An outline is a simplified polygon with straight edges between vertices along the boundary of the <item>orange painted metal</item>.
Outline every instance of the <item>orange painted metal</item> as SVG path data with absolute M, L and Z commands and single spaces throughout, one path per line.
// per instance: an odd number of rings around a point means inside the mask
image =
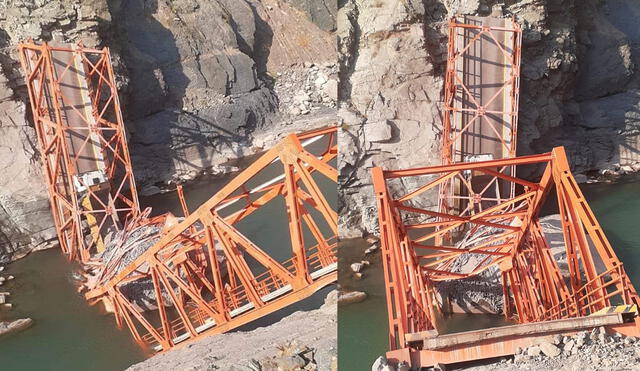
M 549 321 L 524 325 L 516 325 L 445 335 L 447 346 L 439 342 L 438 338 L 426 336 L 419 341 L 413 336 L 414 346 L 387 352 L 387 358 L 394 363 L 406 362 L 413 365 L 433 365 L 437 363 L 446 364 L 458 363 L 496 357 L 508 356 L 517 353 L 518 348 L 522 349 L 545 342 L 552 342 L 555 335 L 572 336 L 581 331 L 588 331 L 601 326 L 610 334 L 619 333 L 628 336 L 638 336 L 640 328 L 636 325 L 635 321 L 627 322 L 624 315 L 614 314 Z
M 519 89 L 522 29 L 514 20 L 467 16 L 460 20 L 451 17 L 448 25 L 449 29 L 448 56 L 444 90 L 442 141 L 442 164 L 475 161 L 479 158 L 488 159 L 512 158 L 516 155 Z M 444 213 L 453 208 L 462 209 L 473 205 L 466 204 L 460 196 L 464 191 L 464 182 L 455 177 L 442 180 L 440 185 L 439 208 Z M 501 167 L 494 170 L 496 174 L 486 174 L 485 179 L 477 180 L 487 185 L 476 197 L 510 198 L 515 190 L 506 188 L 496 179 L 497 173 L 514 176 L 514 167 Z
M 297 135 L 291 134 L 259 158 L 195 211 L 188 211 L 181 185 L 177 189 L 184 216 L 182 221 L 168 214 L 152 218 L 140 210 L 108 48 L 100 50 L 86 48 L 81 45 L 60 47 L 29 42 L 19 45 L 22 66 L 24 70 L 56 227 L 62 250 L 69 258 L 83 262 L 87 268 L 104 267 L 99 277 L 93 276 L 86 298 L 93 304 L 101 302 L 114 313 L 118 325 L 126 324 L 136 341 L 155 350 L 166 350 L 209 334 L 225 332 L 308 297 L 321 288 L 336 281 L 337 214 L 334 208 L 335 200 L 329 200 L 320 187 L 321 183 L 336 184 L 337 128 L 329 127 Z M 124 267 L 119 267 L 99 253 L 105 249 L 104 238 L 108 230 L 132 231 L 155 227 L 161 233 L 144 241 L 153 245 Z M 261 233 L 281 237 L 276 251 L 265 252 L 258 243 L 243 232 L 249 216 L 263 212 L 270 218 L 278 208 L 285 226 L 281 231 L 266 230 Z
M 494 158 L 515 157 L 516 148 L 522 31 L 520 26 L 513 20 L 482 17 L 467 17 L 461 22 L 455 18 L 451 18 L 448 25 L 449 38 L 447 67 L 445 76 L 442 156 L 444 164 L 466 161 L 467 156 L 482 154 L 491 154 Z
M 608 306 L 620 304 L 640 304 L 636 291 L 587 203 L 570 171 L 564 149 L 558 146 L 551 153 L 517 158 L 447 165 L 408 170 L 390 171 L 373 168 L 373 180 L 378 206 L 389 319 L 390 350 L 394 351 L 412 348 L 405 338 L 407 334 L 436 329 L 436 312 L 440 307 L 435 286 L 438 281 L 457 280 L 474 276 L 490 268 L 501 274 L 505 297 L 505 313 L 518 323 L 526 323 L 586 316 Z M 553 192 L 558 201 L 566 251 L 569 258 L 570 284 L 566 284 L 540 225 L 539 210 Z M 427 207 L 430 193 L 445 177 L 459 176 L 470 186 L 467 201 L 476 206 L 461 213 L 445 213 L 433 211 Z M 515 188 L 515 196 L 504 199 L 477 199 L 473 178 L 494 175 Z M 543 174 L 535 181 L 495 174 L 493 169 L 506 166 L 520 167 L 532 165 L 545 166 Z M 461 231 L 449 246 L 439 243 L 438 238 L 452 230 Z M 399 189 L 396 184 L 416 184 L 415 189 L 402 194 L 390 193 L 389 189 Z M 457 265 L 457 260 L 474 257 L 475 264 Z
M 553 333 L 521 336 L 514 336 L 498 339 L 486 340 L 471 344 L 453 346 L 447 349 L 437 350 L 406 348 L 387 352 L 386 356 L 389 361 L 395 363 L 405 362 L 416 367 L 428 367 L 437 364 L 453 364 L 491 358 L 510 356 L 514 354 L 518 351 L 545 342 L 553 342 Z M 637 327 L 633 324 L 623 324 L 616 326 L 606 326 L 607 332 L 617 332 L 629 334 L 628 336 L 637 336 Z M 565 336 L 575 334 L 575 331 L 554 333 Z
M 337 155 L 335 136 L 337 128 L 328 128 L 299 136 L 291 135 L 263 155 L 206 202 L 177 225 L 172 227 L 150 248 L 125 268 L 86 294 L 86 298 L 94 302 L 104 300 L 113 306 L 119 323 L 126 323 L 136 339 L 156 350 L 165 350 L 203 335 L 225 332 L 306 297 L 337 279 L 336 258 L 337 214 L 318 186 L 321 177 L 335 184 L 338 172 L 330 163 Z M 283 233 L 280 252 L 289 251 L 287 257 L 277 260 L 244 234 L 241 225 L 247 217 L 265 207 L 279 207 L 283 207 L 289 226 Z M 127 286 L 145 282 L 155 294 L 147 306 L 158 309 L 144 311 Z M 321 153 L 313 153 L 306 150 L 300 142 L 324 136 Z M 257 185 L 261 172 L 281 168 L 279 176 Z M 275 234 L 279 232 L 270 230 L 263 233 Z
M 140 212 L 131 163 L 127 145 L 118 96 L 108 48 L 97 50 L 78 45 L 73 47 L 60 47 L 29 42 L 19 45 L 21 63 L 25 75 L 36 132 L 54 220 L 61 248 L 70 259 L 85 261 L 100 248 L 102 236 L 109 227 L 119 228 L 124 220 Z M 85 237 L 84 224 L 92 225 L 93 232 Z
M 481 339 L 471 344 L 431 351 L 407 340 L 422 334 L 437 336 L 436 319 L 448 299 L 440 297 L 436 287 L 437 283 L 474 277 L 488 270 L 500 277 L 504 299 L 504 313 L 506 317 L 523 324 L 587 316 L 603 308 L 620 304 L 639 304 L 637 294 L 573 177 L 563 148 L 559 147 L 546 154 L 516 157 L 520 62 L 522 30 L 514 20 L 468 16 L 460 21 L 453 17 L 449 23 L 448 58 L 444 91 L 442 143 L 442 166 L 388 171 L 376 167 L 372 171 L 374 190 L 377 201 L 389 323 L 389 360 L 406 360 L 415 368 L 512 354 L 517 346 L 531 345 L 537 336 L 510 337 L 489 341 Z M 552 253 L 539 221 L 540 209 L 552 192 L 556 196 L 568 262 L 569 278 L 567 283 Z M 614 331 L 630 334 L 639 333 L 637 317 L 634 322 L 609 327 Z M 535 166 L 545 171 L 535 180 L 518 177 L 518 173 L 535 173 Z M 528 166 L 528 171 L 517 171 Z

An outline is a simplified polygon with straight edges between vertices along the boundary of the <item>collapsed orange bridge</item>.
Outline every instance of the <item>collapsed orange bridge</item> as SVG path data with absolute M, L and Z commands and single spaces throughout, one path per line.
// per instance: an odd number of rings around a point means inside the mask
M 598 326 L 606 326 L 609 330 L 636 336 L 640 334 L 640 322 L 637 315 L 638 295 L 572 175 L 564 149 L 560 146 L 545 154 L 516 157 L 517 109 L 519 81 L 521 29 L 513 20 L 465 16 L 463 22 L 453 18 L 449 23 L 449 57 L 446 71 L 443 129 L 442 166 L 397 170 L 372 169 L 372 174 L 378 211 L 387 302 L 390 350 L 386 356 L 393 362 L 405 361 L 415 368 L 509 355 L 553 334 L 574 332 Z M 504 315 L 517 325 L 445 335 L 438 334 L 436 320 L 447 308 L 447 299 L 437 289 L 438 282 L 462 280 L 491 272 L 496 275 L 502 288 Z M 541 210 L 548 200 L 557 204 L 569 272 L 562 272 L 540 224 Z M 517 174 L 540 174 L 522 177 Z
M 261 156 L 195 211 L 188 211 L 180 186 L 178 192 L 185 213 L 180 219 L 170 214 L 149 218 L 149 211 L 140 209 L 116 86 L 108 49 L 93 49 L 82 46 L 37 44 L 30 41 L 19 46 L 54 220 L 61 248 L 69 258 L 83 263 L 88 273 L 86 298 L 92 303 L 102 303 L 114 313 L 118 326 L 126 324 L 137 342 L 157 351 L 167 350 L 205 335 L 228 331 L 308 297 L 321 288 L 337 281 L 336 258 L 337 218 L 334 200 L 324 194 L 320 184 L 336 184 L 336 127 L 331 127 L 297 135 L 291 134 Z M 280 231 L 264 230 L 263 234 L 282 235 L 277 259 L 243 233 L 241 225 L 246 218 L 265 209 L 282 209 L 287 226 Z M 113 245 L 113 234 L 139 239 L 136 243 Z

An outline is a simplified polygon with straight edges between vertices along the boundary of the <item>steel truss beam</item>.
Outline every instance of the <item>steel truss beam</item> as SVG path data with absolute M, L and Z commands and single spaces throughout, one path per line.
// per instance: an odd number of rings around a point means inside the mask
M 336 131 L 335 126 L 299 136 L 291 135 L 267 152 L 196 210 L 161 236 L 157 242 L 125 268 L 104 280 L 85 295 L 93 303 L 104 299 L 114 310 L 118 324 L 126 323 L 136 340 L 156 350 L 166 350 L 204 335 L 225 332 L 307 297 L 337 279 L 336 256 L 337 214 L 319 187 L 320 178 L 324 178 L 333 184 L 337 182 L 337 171 L 330 163 L 337 156 Z M 242 233 L 240 225 L 244 219 L 268 205 L 275 207 L 284 206 L 289 230 L 282 235 L 282 251 L 290 250 L 289 258 L 278 261 Z M 153 288 L 154 298 L 150 306 L 158 309 L 144 312 L 137 304 L 137 299 L 127 296 L 127 284 L 145 282 Z M 322 153 L 315 154 L 306 150 L 300 141 L 312 141 L 323 137 Z M 280 175 L 265 183 L 255 185 L 266 170 L 272 172 L 280 167 Z M 278 231 L 263 231 L 272 234 Z
M 193 213 L 188 211 L 180 186 L 178 192 L 185 216 L 181 222 L 171 224 L 175 217 L 167 214 L 152 218 L 140 210 L 108 48 L 97 50 L 78 46 L 60 47 L 29 42 L 20 45 L 21 62 L 25 75 L 56 228 L 62 250 L 69 258 L 83 262 L 86 269 L 101 274 L 92 277 L 86 297 L 92 303 L 102 302 L 114 312 L 118 326 L 126 323 L 138 343 L 159 350 L 166 350 L 205 335 L 228 331 L 303 299 L 337 279 L 336 262 L 337 217 L 334 204 L 319 187 L 321 183 L 337 184 L 337 172 L 333 164 L 337 155 L 336 127 L 331 127 L 297 135 L 292 134 L 268 151 Z M 289 252 L 287 259 L 275 258 L 242 232 L 246 218 L 267 208 L 268 218 L 276 208 L 281 208 L 288 227 L 280 235 L 282 246 L 275 252 L 278 257 Z M 118 266 L 124 260 L 108 261 L 101 252 L 106 248 L 103 239 L 109 229 L 127 233 L 153 226 L 161 231 L 159 235 L 146 238 L 143 242 L 153 242 L 152 246 L 123 268 Z M 147 289 L 152 293 L 148 302 L 132 293 L 132 289 L 140 293 Z M 263 232 L 278 235 L 277 230 Z
M 501 275 L 505 302 L 505 315 L 521 323 L 526 323 L 585 316 L 615 304 L 640 304 L 635 290 L 571 173 L 563 147 L 556 147 L 551 153 L 518 158 L 446 165 L 409 170 L 385 171 L 380 168 L 373 168 L 373 183 L 377 200 L 389 319 L 390 350 L 411 348 L 407 335 L 436 329 L 435 320 L 439 305 L 435 285 L 437 281 L 463 279 L 493 268 Z M 484 199 L 477 197 L 478 189 L 474 187 L 473 177 L 496 176 L 496 168 L 526 166 L 533 164 L 544 166 L 546 170 L 537 182 L 504 175 L 497 175 L 516 190 L 515 196 L 505 199 Z M 552 192 L 557 197 L 569 266 L 569 285 L 565 281 L 542 230 L 538 218 L 541 206 Z M 445 213 L 432 211 L 425 207 L 429 192 L 445 179 L 462 175 L 470 187 L 466 201 L 472 206 L 459 213 Z M 390 189 L 397 184 L 419 184 L 407 194 L 391 194 Z M 445 245 L 437 240 L 451 230 L 462 231 L 451 245 Z M 475 264 L 462 267 L 455 264 L 457 258 L 475 256 Z
M 495 18 L 465 16 L 462 22 L 453 17 L 449 22 L 449 35 L 447 67 L 445 76 L 443 114 L 442 147 L 442 164 L 448 164 L 482 160 L 516 157 L 517 130 L 522 30 L 515 21 Z M 472 206 L 461 201 L 459 197 L 465 184 L 459 177 L 444 180 L 440 185 L 439 209 L 445 213 L 452 208 L 461 209 Z M 515 190 L 506 188 L 498 180 L 483 190 L 496 198 L 511 198 Z M 510 176 L 515 175 L 513 167 L 495 169 L 500 173 Z M 487 174 L 490 180 L 494 174 Z M 478 179 L 479 182 L 490 182 Z
M 490 154 L 494 158 L 515 157 L 516 150 L 521 44 L 522 30 L 515 21 L 493 18 L 466 16 L 463 24 L 453 17 L 449 22 L 449 35 L 447 67 L 445 77 L 443 143 L 442 151 L 444 164 L 467 161 L 467 156 Z
M 129 153 L 126 143 L 125 132 L 108 48 L 101 50 L 86 48 L 81 45 L 73 47 L 55 47 L 46 43 L 39 45 L 29 42 L 19 45 L 21 62 L 27 85 L 43 168 L 47 183 L 53 217 L 61 248 L 70 259 L 86 262 L 92 254 L 102 249 L 102 236 L 110 226 L 118 229 L 126 218 L 137 215 L 140 211 Z

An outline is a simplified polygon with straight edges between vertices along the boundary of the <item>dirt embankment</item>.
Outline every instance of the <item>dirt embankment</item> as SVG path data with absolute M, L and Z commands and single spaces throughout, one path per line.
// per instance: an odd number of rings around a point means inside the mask
M 315 311 L 297 312 L 272 325 L 246 332 L 235 332 L 210 336 L 176 350 L 172 350 L 130 367 L 127 371 L 166 370 L 228 370 L 245 371 L 268 370 L 321 370 L 332 371 L 337 370 L 337 325 L 336 321 L 337 301 L 337 291 L 332 291 L 327 297 L 323 306 Z

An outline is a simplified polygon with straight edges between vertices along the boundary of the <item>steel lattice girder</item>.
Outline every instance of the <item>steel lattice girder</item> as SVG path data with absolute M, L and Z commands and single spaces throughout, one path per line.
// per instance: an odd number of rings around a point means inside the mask
M 99 50 L 86 48 L 81 45 L 60 47 L 52 46 L 46 43 L 39 45 L 29 42 L 19 45 L 21 62 L 29 95 L 43 168 L 46 179 L 54 221 L 61 248 L 70 259 L 85 261 L 94 253 L 102 249 L 102 237 L 108 228 L 119 228 L 124 219 L 139 214 L 139 205 L 115 82 L 108 49 Z M 91 231 L 88 236 L 83 235 L 87 225 Z
M 440 310 L 434 283 L 438 281 L 464 279 L 494 267 L 500 272 L 505 300 L 505 314 L 523 323 L 578 317 L 588 315 L 614 303 L 639 304 L 636 292 L 572 175 L 563 148 L 559 146 L 550 153 L 509 159 L 447 165 L 407 170 L 384 171 L 380 168 L 373 168 L 373 183 L 377 199 L 389 318 L 390 349 L 394 350 L 410 347 L 405 335 L 435 329 L 435 311 Z M 557 197 L 569 267 L 569 286 L 565 282 L 542 231 L 538 218 L 541 206 L 553 190 Z M 421 205 L 428 205 L 430 193 L 445 177 L 461 176 L 471 188 L 467 200 L 478 207 L 467 209 L 464 214 L 435 212 Z M 484 199 L 475 196 L 479 190 L 473 187 L 473 176 L 494 176 L 515 186 L 517 194 L 507 199 Z M 508 166 L 521 167 L 533 164 L 546 167 L 538 182 L 505 175 L 494 170 Z M 462 269 L 454 263 L 459 256 L 476 256 L 475 264 Z M 417 184 L 411 192 L 393 197 L 390 189 L 398 189 L 398 184 Z M 445 245 L 437 241 L 444 233 L 457 232 L 457 244 Z
M 465 16 L 462 24 L 453 17 L 449 22 L 448 58 L 445 79 L 442 156 L 444 164 L 468 161 L 466 157 L 484 154 L 491 155 L 493 159 L 515 157 L 516 149 L 522 30 L 515 21 L 488 17 L 479 17 Z
M 516 157 L 521 48 L 522 32 L 520 26 L 513 20 L 484 17 L 465 16 L 461 23 L 454 17 L 449 22 L 448 56 L 444 90 L 442 144 L 442 164 L 472 161 Z M 440 185 L 439 208 L 444 214 L 453 209 L 463 209 L 468 206 L 458 197 L 462 195 L 464 186 L 456 178 L 442 180 Z M 505 188 L 496 183 L 489 192 L 494 192 L 494 197 L 513 197 L 514 189 Z M 511 176 L 515 174 L 512 166 L 499 170 L 503 173 Z
M 337 279 L 336 258 L 337 213 L 318 186 L 320 179 L 337 183 L 337 170 L 329 163 L 337 157 L 336 128 L 332 127 L 297 136 L 292 134 L 263 155 L 185 219 L 165 232 L 155 244 L 126 267 L 87 293 L 86 298 L 94 302 L 105 300 L 114 310 L 118 324 L 126 323 L 137 341 L 157 350 L 165 350 L 204 335 L 225 332 L 307 297 Z M 277 204 L 278 199 L 283 202 L 289 228 L 282 236 L 282 241 L 292 256 L 284 261 L 278 261 L 242 233 L 239 223 L 266 205 Z M 145 312 L 137 306 L 134 299 L 126 295 L 123 288 L 134 281 L 151 283 L 155 296 L 153 305 L 158 309 Z M 264 171 L 280 167 L 281 175 L 257 186 L 251 186 Z M 304 148 L 300 141 L 315 141 L 323 139 L 322 153 L 313 154 Z M 171 305 L 173 310 L 167 310 L 166 305 Z M 270 230 L 263 233 L 278 234 Z M 149 223 L 163 223 L 156 220 Z

